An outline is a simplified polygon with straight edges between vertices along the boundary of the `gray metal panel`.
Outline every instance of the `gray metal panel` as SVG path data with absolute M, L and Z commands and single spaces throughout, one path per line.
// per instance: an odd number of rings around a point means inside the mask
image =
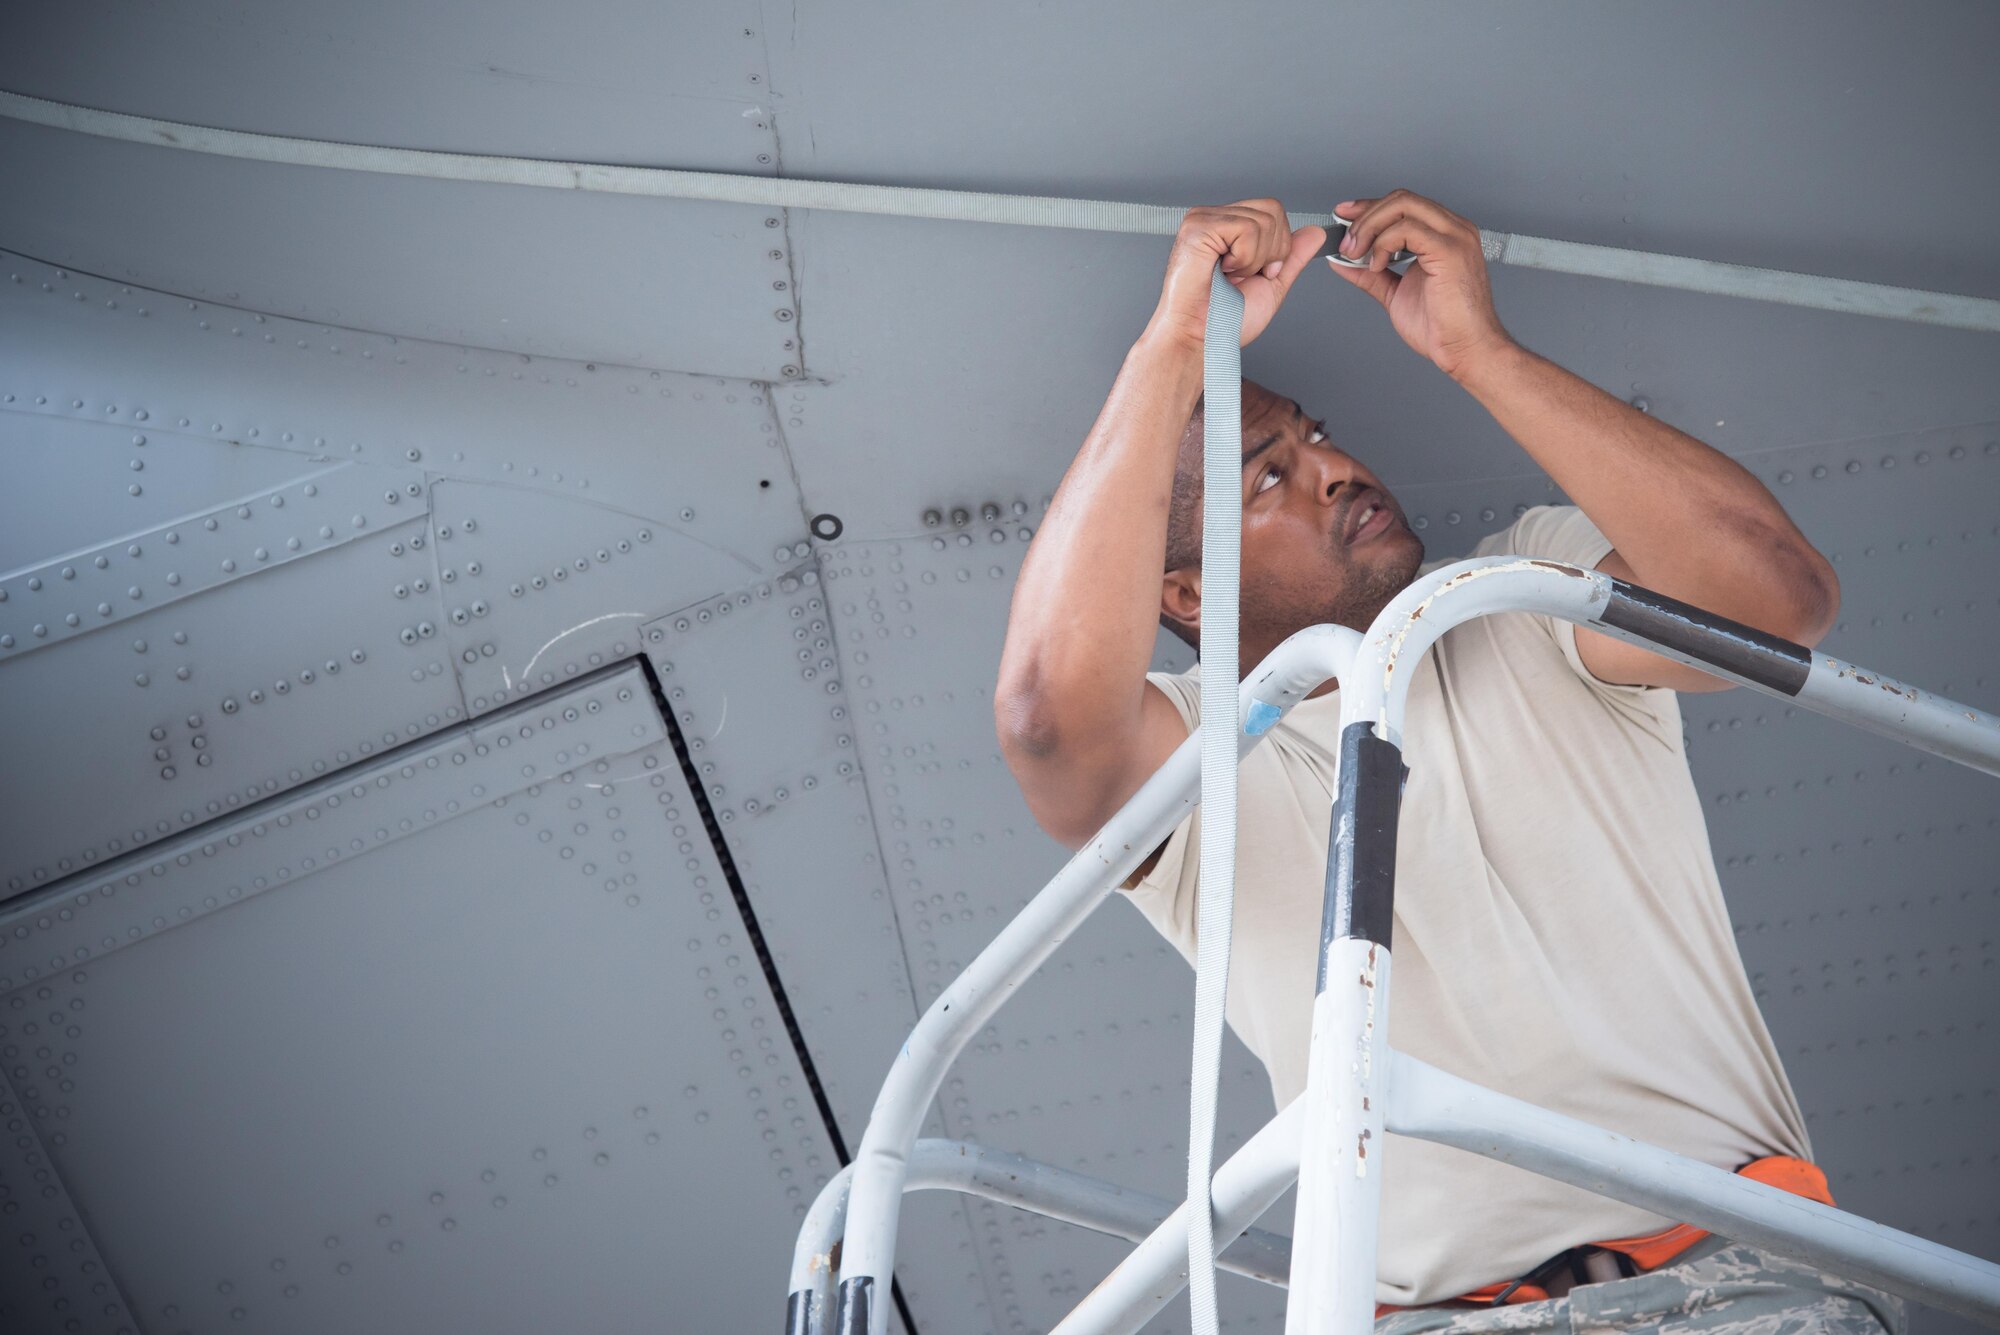
M 664 608 L 682 606 L 737 582 L 756 567 L 747 557 L 648 519 L 567 498 L 558 500 L 503 486 L 445 481 L 434 488 L 440 587 L 447 592 L 446 637 L 471 710 L 476 713 L 599 665 L 638 653 L 641 625 Z
M 857 1144 L 877 1089 L 902 1035 L 916 1019 L 896 910 L 886 894 L 876 837 L 817 569 L 810 562 L 777 578 L 688 608 L 645 626 L 645 644 L 761 922 L 844 1133 Z
M 305 319 L 524 352 L 778 380 L 802 363 L 791 300 L 785 231 L 755 207 L 697 204 L 665 209 L 656 201 L 390 178 L 215 159 L 0 122 L 0 165 L 35 188 L 0 194 L 0 232 L 14 249 L 136 283 Z M 101 6 L 38 5 L 0 57 L 0 87 L 141 114 L 278 133 L 409 147 L 774 175 L 781 165 L 758 4 L 664 8 L 622 1 L 584 13 L 519 5 L 512 14 L 381 4 L 328 12 L 302 3 L 243 12 L 207 2 L 141 15 Z M 375 242 L 395 235 L 394 258 Z
M 678 525 L 756 561 L 777 544 L 805 538 L 803 515 L 785 458 L 784 430 L 762 384 L 713 376 L 556 359 L 406 338 L 189 300 L 0 250 L 0 377 L 0 406 L 14 412 L 134 424 L 152 439 L 188 432 L 212 440 L 399 467 L 419 465 L 429 473 L 585 500 Z M 699 499 L 695 521 L 677 517 Z
M 10 256 L 0 294 L 8 466 L 36 485 L 7 489 L 8 573 L 0 576 L 0 669 L 10 690 L 45 707 L 6 714 L 8 748 L 45 776 L 8 805 L 6 890 L 16 893 L 455 719 L 469 694 L 480 712 L 506 700 L 509 675 L 531 667 L 538 687 L 637 651 L 637 622 L 804 553 L 799 505 L 765 388 L 742 382 L 536 360 L 331 329 L 191 302 Z M 118 720 L 126 739 L 106 768 L 104 749 L 73 746 L 76 719 Z M 715 449 L 715 439 L 761 439 L 758 449 Z M 444 514 L 426 521 L 438 478 Z
M 806 561 L 778 576 L 678 611 L 644 627 L 644 641 L 756 913 L 848 1150 L 858 1147 L 878 1088 L 903 1037 L 916 1020 L 901 929 L 884 881 L 876 828 L 854 740 L 854 726 L 816 561 Z M 964 1319 L 969 1295 L 984 1291 L 961 1201 L 950 1194 L 924 1193 L 906 1198 L 900 1283 L 921 1330 L 955 1329 Z M 933 1112 L 926 1133 L 944 1136 L 947 1124 Z
M 1990 1141 L 2000 1101 L 1993 1061 L 2000 932 L 2000 820 L 1992 780 L 1930 756 L 1739 691 L 1686 702 L 1690 752 L 1747 968 L 1804 1108 L 1816 1151 L 1843 1206 L 1975 1255 L 2000 1255 L 2000 1161 Z M 1756 460 L 1759 474 L 1834 562 L 1842 582 L 1842 621 L 1820 646 L 1828 652 L 1937 689 L 1984 709 L 2000 704 L 2000 603 L 1986 578 L 2000 554 L 1992 497 L 2000 492 L 2000 426 L 1986 422 L 1772 453 Z
M 6 999 L 6 1019 L 0 1022 L 0 1122 L 7 1134 L 8 1148 L 0 1153 L 0 1216 L 5 1216 L 12 1246 L 0 1246 L 0 1320 L 9 1331 L 34 1332 L 89 1328 L 134 1335 L 135 1327 L 123 1297 L 18 1094 L 6 1073 L 11 1068 L 29 1078 L 64 1079 L 60 1065 L 36 1071 L 26 1063 L 48 1061 L 56 1054 L 41 1037 L 45 1023 L 51 1038 L 72 1031 L 82 1001 L 72 996 L 67 1005 L 57 1004 L 53 986 L 17 990 Z
M 78 572 L 87 579 L 97 574 L 89 559 L 100 550 L 142 541 L 206 505 L 252 493 L 268 505 L 268 494 L 317 469 L 298 455 L 240 447 L 187 434 L 157 440 L 174 456 L 164 468 L 157 463 L 156 432 L 133 425 L 10 411 L 0 445 L 10 486 L 0 493 L 0 583 L 13 598 L 17 571 L 22 581 L 37 562 L 75 553 L 85 558 Z M 21 400 L 17 345 L 9 338 L 4 354 L 13 409 Z M 172 589 L 156 586 L 155 597 L 185 596 L 193 587 L 185 583 Z M 10 623 L 23 611 L 18 604 L 0 609 Z M 21 327 L 12 321 L 0 326 L 0 337 Z M 351 525 L 335 531 L 343 542 L 351 534 Z M 126 589 L 117 587 L 119 602 L 125 602 Z M 281 547 L 276 560 L 292 554 Z
M 70 1022 L 26 1037 L 53 1050 L 9 1072 L 147 1329 L 210 1329 L 241 1320 L 272 1330 L 541 1330 L 582 1320 L 594 1329 L 749 1329 L 772 1311 L 791 1230 L 834 1157 L 713 859 L 675 855 L 675 827 L 698 822 L 641 673 L 624 667 L 437 738 L 131 864 L 131 876 L 13 914 L 5 982 Z
M 0 724 L 15 771 L 5 812 L 6 890 L 14 895 L 450 723 L 461 715 L 458 687 L 436 640 L 411 629 L 439 618 L 420 598 L 398 601 L 385 592 L 398 567 L 390 551 L 423 535 L 421 509 L 409 520 L 375 534 L 247 577 L 240 598 L 231 585 L 134 616 L 70 643 L 0 661 L 0 689 L 36 708 L 9 708 Z M 79 745 L 79 722 L 88 720 L 87 744 Z

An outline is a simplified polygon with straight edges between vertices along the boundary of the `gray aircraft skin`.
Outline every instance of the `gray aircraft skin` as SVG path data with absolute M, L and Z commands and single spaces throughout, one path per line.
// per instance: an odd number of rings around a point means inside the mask
M 256 160 L 0 117 L 0 1330 L 16 1333 L 775 1331 L 803 1212 L 859 1144 L 877 1089 L 917 1016 L 1067 858 L 1030 816 L 994 738 L 993 697 L 1013 580 L 1058 483 L 1159 297 L 1167 237 L 515 186 Z M 1498 4 L 1070 7 L 447 3 L 23 0 L 8 10 L 0 89 L 81 108 L 297 140 L 738 175 L 1189 206 L 1268 196 L 1306 212 L 1407 187 L 1492 230 L 1999 299 L 1996 16 L 1983 6 Z M 1682 697 L 1686 748 L 1746 969 L 1841 1207 L 1980 1256 L 2000 1257 L 2000 789 L 1991 778 L 1743 689 Z M 2000 707 L 2000 344 L 1995 334 L 1493 265 L 1495 309 L 1517 342 L 1740 461 L 1836 565 L 1843 607 L 1823 649 L 1988 710 Z M 1101 908 L 955 1063 L 923 1133 L 991 1145 L 1178 1201 L 1186 1173 L 1192 974 L 1124 902 Z M 1244 356 L 1245 375 L 1296 399 L 1391 487 L 1433 558 L 1457 555 L 1558 492 L 1521 446 L 1334 273 L 1314 272 Z M 931 1335 L 1047 1331 L 1126 1254 L 1129 1244 L 989 1202 L 929 1191 L 905 1203 L 891 1328 Z M 1272 1115 L 1263 1069 L 1232 1036 L 1224 1053 L 1218 1159 Z M 1277 1330 L 1283 1291 L 1231 1275 L 1219 1287 L 1226 1330 Z M 1186 668 L 1190 652 L 1163 634 L 1155 667 Z M 1919 1309 L 1920 1335 L 1973 1328 Z M 1186 1330 L 1185 1299 L 1148 1329 Z

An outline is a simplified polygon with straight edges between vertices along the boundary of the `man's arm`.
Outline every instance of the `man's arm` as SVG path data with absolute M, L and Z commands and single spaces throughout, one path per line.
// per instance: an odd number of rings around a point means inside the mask
M 1261 332 L 1326 236 L 1316 225 L 1293 232 L 1277 199 L 1190 210 L 1176 235 L 1159 304 L 1145 332 L 1129 352 L 1098 419 L 1052 500 L 1016 581 L 994 703 L 996 728 L 1002 751 L 1040 827 L 1072 849 L 1085 843 L 1187 736 L 1187 726 L 1166 696 L 1144 679 L 1159 627 L 1168 521 L 1180 442 L 1203 384 L 1203 337 L 1215 265 L 1245 298 L 1240 342 L 1247 344 Z
M 1477 227 L 1432 201 L 1399 189 L 1386 197 L 1337 204 L 1335 213 L 1351 220 L 1348 254 L 1370 256 L 1369 267 L 1333 270 L 1384 304 L 1399 335 L 1474 395 L 1594 523 L 1614 547 L 1597 569 L 1808 647 L 1824 636 L 1838 614 L 1839 585 L 1830 563 L 1805 539 L 1770 492 L 1745 469 L 1701 441 L 1639 411 L 1513 342 L 1495 315 Z M 1575 642 L 1586 667 L 1603 681 L 1712 692 L 1732 684 L 1598 632 L 1579 628 Z M 1418 262 L 1400 277 L 1386 270 L 1386 256 L 1399 248 L 1413 251 Z
M 1066 474 L 1030 547 L 1016 582 L 993 706 L 1001 749 L 1038 823 L 1052 837 L 1074 849 L 1086 841 L 1187 735 L 1187 727 L 1166 697 L 1144 680 L 1157 634 L 1168 514 L 1179 442 L 1202 385 L 1201 352 L 1181 340 L 1148 334 L 1131 348 L 1096 423 Z
M 1697 439 L 1635 409 L 1544 358 L 1509 342 L 1469 360 L 1455 377 L 1516 439 L 1615 546 L 1596 569 L 1806 646 L 1816 645 L 1832 626 L 1839 608 L 1839 583 L 1831 565 L 1806 539 L 1767 488 L 1739 464 Z M 1698 691 L 1723 690 L 1734 684 L 1593 630 L 1578 627 L 1577 654 L 1599 680 Z

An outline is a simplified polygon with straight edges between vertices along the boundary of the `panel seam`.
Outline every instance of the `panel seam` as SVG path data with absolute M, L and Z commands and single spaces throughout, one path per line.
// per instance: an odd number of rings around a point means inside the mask
M 733 899 L 840 1166 L 846 1167 L 852 1160 L 828 1098 L 730 848 L 706 794 L 677 719 L 650 659 L 643 653 L 632 659 L 644 674 L 702 824 Z M 908 1332 L 918 1334 L 899 1285 L 892 1283 L 892 1296 Z

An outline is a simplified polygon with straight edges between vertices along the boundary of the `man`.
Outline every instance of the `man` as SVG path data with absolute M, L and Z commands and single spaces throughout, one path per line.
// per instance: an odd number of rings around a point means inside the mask
M 1510 612 L 1448 631 L 1412 678 L 1404 744 L 1408 775 L 1398 843 L 1391 1042 L 1412 1055 L 1484 1085 L 1805 1194 L 1823 1194 L 1798 1108 L 1737 956 L 1685 755 L 1676 692 L 1726 690 L 1729 683 L 1637 647 L 1545 616 Z M 1037 533 L 1016 585 L 994 708 L 1002 749 L 1040 825 L 1068 847 L 1085 843 L 1198 724 L 1198 677 L 1147 673 L 1158 624 L 1199 648 L 1202 339 L 1215 262 L 1245 298 L 1241 342 L 1255 340 L 1326 240 L 1321 227 L 1290 228 L 1278 200 L 1258 199 L 1187 213 L 1172 249 L 1160 300 Z M 1755 477 L 1718 452 L 1514 344 L 1495 314 L 1476 226 L 1432 201 L 1403 190 L 1336 206 L 1364 268 L 1329 267 L 1383 305 L 1397 334 L 1477 399 L 1577 505 L 1534 508 L 1472 553 L 1544 556 L 1594 568 L 1808 646 L 1824 636 L 1839 609 L 1836 575 Z M 1901 1330 L 1902 1303 L 1874 1289 L 1690 1230 L 1654 1237 L 1675 1222 L 1480 1157 L 1400 1138 L 1386 1151 L 1377 1290 L 1382 1331 L 1671 1326 L 1691 1330 L 1782 1320 L 1787 1330 Z M 1246 673 L 1290 633 L 1326 621 L 1363 629 L 1425 567 L 1423 544 L 1384 485 L 1293 401 L 1243 381 L 1241 663 Z M 1237 899 L 1228 1019 L 1267 1069 L 1278 1107 L 1304 1091 L 1339 705 L 1331 682 L 1280 723 L 1241 768 Z M 1151 854 L 1125 888 L 1150 922 L 1193 959 L 1199 812 Z M 1401 277 L 1386 268 L 1398 248 L 1417 257 Z

